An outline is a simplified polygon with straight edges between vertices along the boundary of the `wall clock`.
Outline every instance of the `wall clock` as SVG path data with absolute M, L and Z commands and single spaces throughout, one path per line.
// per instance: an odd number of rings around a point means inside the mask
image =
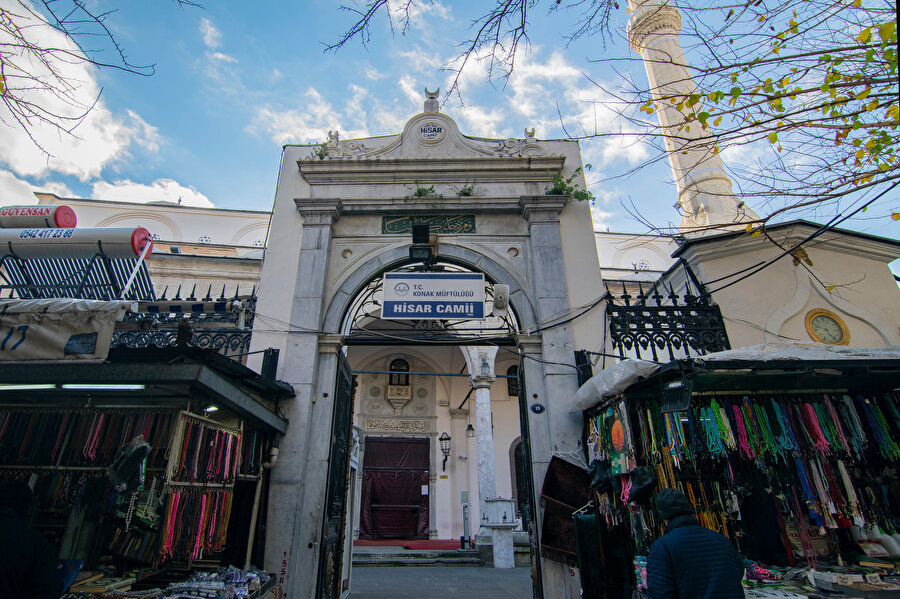
M 808 333 L 814 341 L 834 345 L 848 345 L 850 340 L 850 336 L 848 328 L 842 319 L 834 313 L 825 309 L 813 309 L 806 314 L 805 321 L 805 325 Z

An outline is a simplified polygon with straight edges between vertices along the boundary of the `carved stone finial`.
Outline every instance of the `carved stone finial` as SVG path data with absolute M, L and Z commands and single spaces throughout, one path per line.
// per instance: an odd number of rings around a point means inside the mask
M 533 126 L 532 128 L 525 128 L 524 133 L 526 139 L 526 143 L 535 143 L 535 134 L 536 130 Z
M 426 86 L 425 91 L 426 99 L 424 103 L 424 112 L 439 112 L 439 103 L 437 99 L 440 92 L 440 88 L 434 91 L 429 91 Z

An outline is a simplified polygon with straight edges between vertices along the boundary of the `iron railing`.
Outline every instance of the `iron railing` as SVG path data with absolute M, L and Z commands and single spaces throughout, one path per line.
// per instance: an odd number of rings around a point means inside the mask
M 637 294 L 633 296 L 623 282 L 621 295 L 615 295 L 610 291 L 606 311 L 612 344 L 621 357 L 633 357 L 661 362 L 668 361 L 730 349 L 724 321 L 719 307 L 710 301 L 709 295 L 700 290 L 695 296 L 688 283 L 684 294 L 678 295 L 671 286 L 664 297 L 655 284 L 646 293 L 639 282 Z
M 241 296 L 239 287 L 232 298 L 224 298 L 224 287 L 221 295 L 214 299 L 210 288 L 205 297 L 197 298 L 194 289 L 187 298 L 180 298 L 181 292 L 180 286 L 173 299 L 166 299 L 166 290 L 159 302 L 183 301 L 187 307 L 189 302 L 212 302 L 224 305 L 239 302 L 240 308 L 216 312 L 193 312 L 186 310 L 177 313 L 143 312 L 127 313 L 113 335 L 111 347 L 145 348 L 150 347 L 169 347 L 183 344 L 195 347 L 211 349 L 227 357 L 232 357 L 243 363 L 250 346 L 252 329 L 256 303 L 256 291 L 254 287 L 250 295 Z

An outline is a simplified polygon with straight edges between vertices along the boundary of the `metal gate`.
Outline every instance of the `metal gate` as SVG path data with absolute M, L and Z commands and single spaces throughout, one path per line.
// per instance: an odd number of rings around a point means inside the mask
M 522 512 L 523 522 L 527 523 L 529 530 L 531 563 L 533 590 L 533 599 L 543 599 L 542 578 L 540 556 L 540 544 L 538 533 L 537 521 L 535 517 L 535 500 L 532 458 L 530 436 L 530 429 L 528 419 L 529 409 L 525 381 L 525 368 L 524 357 L 520 357 L 518 368 L 518 402 L 522 444 L 524 448 L 523 457 L 525 474 L 523 489 L 525 497 L 519 498 Z
M 323 525 L 318 567 L 316 599 L 339 599 L 342 593 L 341 580 L 344 539 L 344 522 L 346 515 L 346 503 L 351 435 L 354 377 L 343 351 L 337 351 L 338 363 L 335 388 L 333 411 L 331 443 Z

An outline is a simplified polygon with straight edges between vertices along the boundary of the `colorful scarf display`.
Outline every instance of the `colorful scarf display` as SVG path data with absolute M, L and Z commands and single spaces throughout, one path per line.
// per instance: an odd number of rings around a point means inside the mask
M 657 473 L 658 487 L 680 487 L 693 504 L 702 525 L 727 535 L 739 511 L 737 497 L 753 488 L 765 490 L 779 508 L 777 518 L 787 544 L 786 519 L 796 527 L 802 551 L 809 563 L 815 563 L 815 553 L 806 527 L 809 522 L 830 529 L 877 524 L 888 530 L 897 506 L 891 506 L 884 476 L 885 468 L 900 459 L 900 412 L 895 395 L 885 394 L 875 396 L 812 394 L 792 396 L 722 394 L 718 396 L 694 395 L 689 411 L 660 413 L 659 404 L 649 399 L 629 403 L 629 431 L 635 431 L 628 463 L 652 466 Z M 613 408 L 607 407 L 589 413 L 586 422 L 588 460 L 609 459 L 610 451 L 605 431 Z M 619 493 L 620 507 L 608 502 L 609 510 L 627 509 L 627 495 Z M 623 471 L 615 490 L 626 488 L 629 471 Z

